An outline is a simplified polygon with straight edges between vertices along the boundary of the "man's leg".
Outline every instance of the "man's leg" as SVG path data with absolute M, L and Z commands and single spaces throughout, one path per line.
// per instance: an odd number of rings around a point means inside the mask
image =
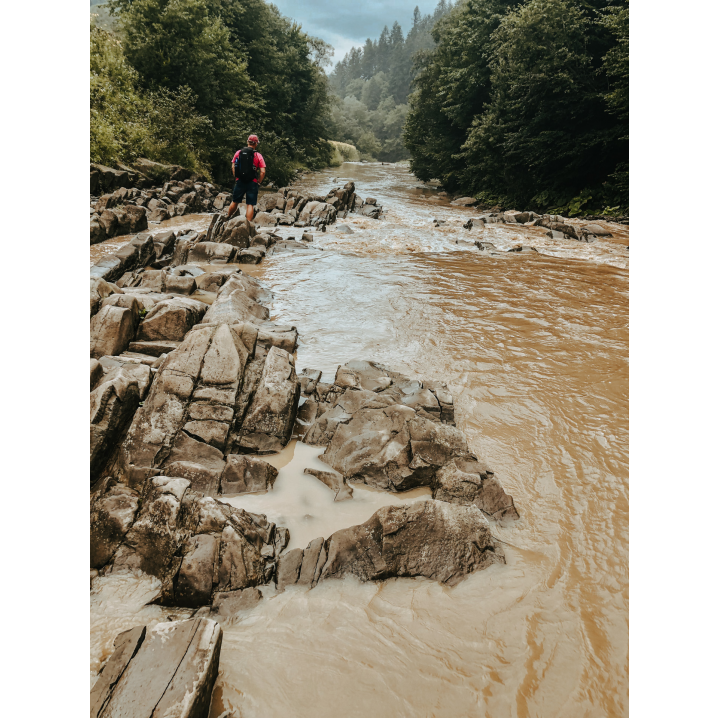
M 227 215 L 227 219 L 230 219 L 236 211 L 239 205 L 239 203 L 234 201 L 230 204 Z
M 248 220 L 252 221 L 255 215 L 255 207 L 258 197 L 258 184 L 254 181 L 251 186 L 247 189 L 246 196 L 247 211 L 246 214 Z

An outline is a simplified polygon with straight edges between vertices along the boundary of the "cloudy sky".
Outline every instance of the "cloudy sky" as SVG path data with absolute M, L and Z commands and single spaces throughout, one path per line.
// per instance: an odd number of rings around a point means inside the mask
M 377 39 L 385 25 L 391 26 L 395 19 L 399 21 L 405 35 L 411 28 L 414 7 L 418 6 L 422 14 L 433 12 L 439 0 L 364 0 L 360 2 L 353 0 L 269 0 L 279 9 L 282 14 L 298 21 L 306 33 L 319 37 L 332 45 L 335 49 L 334 62 L 338 61 L 354 46 L 363 45 L 367 37 Z

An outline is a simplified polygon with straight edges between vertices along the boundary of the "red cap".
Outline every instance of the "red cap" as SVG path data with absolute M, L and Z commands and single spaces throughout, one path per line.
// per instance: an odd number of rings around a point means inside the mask
M 252 142 L 259 143 L 259 139 L 257 135 L 253 134 L 248 137 L 248 143 Z

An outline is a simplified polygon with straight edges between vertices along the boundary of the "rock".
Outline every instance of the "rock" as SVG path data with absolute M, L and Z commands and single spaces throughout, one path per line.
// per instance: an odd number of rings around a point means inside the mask
M 134 237 L 114 254 L 104 258 L 91 267 L 90 272 L 91 278 L 101 278 L 107 281 L 114 281 L 127 272 L 146 266 L 154 257 L 154 248 L 151 236 L 147 234 L 141 234 Z
M 367 197 L 364 202 L 367 205 L 376 205 L 377 201 L 375 198 L 371 197 Z
M 133 234 L 144 231 L 148 228 L 147 211 L 144 207 L 128 204 L 120 208 L 114 210 L 117 220 L 117 234 Z
M 228 618 L 240 612 L 252 609 L 262 600 L 262 594 L 256 587 L 251 587 L 240 590 L 228 592 L 219 592 L 215 594 L 212 605 L 211 612 L 211 616 L 217 619 Z
M 190 607 L 197 607 L 205 605 L 211 602 L 214 570 L 218 557 L 219 541 L 214 536 L 207 534 L 200 534 L 192 537 L 189 541 L 178 575 L 174 598 L 178 605 Z
M 310 395 L 315 392 L 316 387 L 322 376 L 322 372 L 319 370 L 305 369 L 297 376 L 300 381 L 302 394 Z
M 482 251 L 498 251 L 496 247 L 493 243 L 487 242 L 483 242 L 478 240 L 474 243 L 478 249 Z
M 152 236 L 153 243 L 155 250 L 155 255 L 157 259 L 168 253 L 173 251 L 176 239 L 176 233 L 171 230 L 160 232 Z
M 221 492 L 223 496 L 230 496 L 245 493 L 251 493 L 264 492 L 271 489 L 278 474 L 278 470 L 270 464 L 259 459 L 238 455 L 228 455 L 227 462 L 221 477 Z
M 515 508 L 512 497 L 508 495 L 495 477 L 493 471 L 483 462 L 474 458 L 456 459 L 443 466 L 436 474 L 432 495 L 436 500 L 475 506 L 487 515 L 495 519 L 518 519 L 519 515 Z
M 507 250 L 507 252 L 537 252 L 536 248 L 526 245 L 516 245 Z
M 355 232 L 347 225 L 337 225 L 334 230 L 344 233 L 348 234 L 352 234 Z
M 216 197 L 213 203 L 213 208 L 220 210 L 229 204 L 231 200 L 231 193 L 219 193 Z
M 289 441 L 296 416 L 300 393 L 300 385 L 297 379 L 292 354 L 273 346 L 268 353 L 258 387 L 243 424 L 242 430 L 244 434 L 264 434 L 278 439 L 283 446 Z
M 125 482 L 132 486 L 143 481 L 156 464 L 161 462 L 170 452 L 176 435 L 185 423 L 185 412 L 199 377 L 205 355 L 209 347 L 214 331 L 210 326 L 203 330 L 193 330 L 176 350 L 168 354 L 156 376 L 144 406 L 137 412 L 120 451 L 119 472 Z
M 236 262 L 240 264 L 259 264 L 265 255 L 265 250 L 260 247 L 252 247 L 252 248 L 241 250 L 236 257 Z
M 247 220 L 245 216 L 236 216 L 227 222 L 219 219 L 213 228 L 211 237 L 212 241 L 223 243 L 242 249 L 249 247 L 253 237 L 257 234 L 256 229 L 253 223 Z
M 161 301 L 152 308 L 141 322 L 137 336 L 138 341 L 166 341 L 181 342 L 189 330 L 203 318 L 207 310 L 207 304 L 188 298 L 174 298 Z
M 321 201 L 310 201 L 305 205 L 300 214 L 300 220 L 307 223 L 316 224 L 320 223 L 329 224 L 334 222 L 338 211 L 331 205 Z
M 353 498 L 353 490 L 346 482 L 341 474 L 333 471 L 325 471 L 307 467 L 304 471 L 305 474 L 313 475 L 317 478 L 335 493 L 334 501 L 341 501 Z
M 112 669 L 107 681 L 100 675 L 91 695 L 91 718 L 118 718 L 125 715 L 134 718 L 203 718 L 209 713 L 213 688 L 217 678 L 223 629 L 214 621 L 206 618 L 194 618 L 189 620 L 157 624 L 145 633 L 144 639 L 137 633 L 119 646 L 108 664 Z
M 120 307 L 110 306 L 104 306 L 91 320 L 90 331 L 91 339 L 90 352 L 92 357 L 99 358 L 107 354 L 114 355 L 122 353 L 134 338 L 135 328 L 135 323 L 132 310 Z M 138 306 L 135 311 L 139 312 Z
M 140 393 L 137 379 L 120 370 L 104 376 L 90 394 L 90 474 L 92 479 L 97 478 L 105 467 L 110 457 L 115 451 L 119 440 L 132 419 L 140 401 Z
M 209 242 L 197 242 L 189 251 L 187 262 L 198 264 L 223 264 L 233 261 L 237 249 L 231 245 L 225 243 Z
M 596 223 L 588 224 L 580 228 L 583 233 L 595 235 L 599 237 L 613 237 L 612 233 L 607 229 Z
M 105 228 L 98 218 L 96 219 L 92 219 L 90 223 L 90 244 L 92 245 L 104 241 L 107 237 L 106 233 Z
M 255 216 L 253 221 L 256 226 L 264 227 L 271 226 L 276 226 L 278 222 L 278 216 L 273 214 L 268 213 L 259 211 Z
M 215 293 L 217 293 L 224 283 L 228 280 L 231 275 L 220 272 L 208 272 L 203 274 L 195 279 L 196 285 L 198 290 Z
M 298 579 L 296 584 L 300 585 L 312 587 L 316 585 L 320 573 L 326 561 L 326 552 L 324 549 L 324 539 L 321 537 L 311 541 L 303 552 L 302 562 Z
M 453 200 L 450 204 L 454 206 L 469 207 L 474 207 L 477 203 L 477 199 L 470 197 L 463 197 Z
M 91 317 L 98 312 L 102 304 L 103 299 L 115 293 L 123 294 L 123 290 L 101 278 L 90 278 L 90 315 Z
M 101 364 L 97 359 L 91 358 L 90 363 L 90 389 L 91 391 L 96 387 L 103 375 L 103 369 Z
M 421 417 L 410 407 L 399 404 L 391 404 L 382 408 L 363 408 L 352 414 L 348 421 L 337 426 L 322 460 L 346 478 L 363 482 L 376 488 L 393 491 L 402 491 L 422 485 L 430 485 L 436 470 L 455 457 L 469 456 L 465 438 L 457 429 Z
M 188 480 L 171 477 L 155 476 L 148 478 L 142 491 L 141 506 L 105 571 L 115 573 L 139 570 L 159 578 L 162 582 L 160 602 L 172 605 L 209 605 L 213 591 L 232 591 L 265 583 L 272 574 L 276 539 L 281 544 L 287 536 L 275 537 L 275 525 L 262 516 L 249 513 L 193 491 Z M 95 504 L 110 495 L 112 487 L 103 486 L 96 496 Z
M 101 189 L 106 192 L 110 192 L 119 187 L 128 187 L 130 184 L 128 172 L 93 163 L 90 164 L 91 177 L 94 170 L 100 177 L 96 180 L 97 184 L 96 189 Z
M 284 198 L 278 193 L 265 193 L 259 199 L 256 208 L 258 212 L 270 213 L 276 207 L 279 200 Z
M 301 237 L 301 241 L 310 242 L 314 241 L 313 240 L 313 234 L 307 233 L 303 233 Z
M 140 304 L 136 297 L 130 294 L 126 294 L 113 294 L 103 299 L 102 302 L 101 307 L 113 306 L 123 308 L 130 309 L 132 316 L 133 330 L 133 334 L 140 321 Z
M 152 161 L 145 158 L 138 158 L 132 164 L 133 168 L 159 183 L 166 182 L 180 169 L 185 169 L 175 165 L 168 165 Z M 189 170 L 184 170 L 189 175 Z
M 170 352 L 175 350 L 179 345 L 180 341 L 158 340 L 142 340 L 129 343 L 129 351 L 136 352 L 148 355 L 152 357 L 159 357 Z
M 533 212 L 523 212 L 512 215 L 517 223 L 525 224 L 526 223 L 534 220 L 538 216 Z
M 283 592 L 288 585 L 292 585 L 296 583 L 299 577 L 303 560 L 303 549 L 294 549 L 279 557 L 277 568 L 276 580 L 278 592 Z
M 136 382 L 139 390 L 139 400 L 143 401 L 147 394 L 153 378 L 150 369 L 151 364 L 128 360 L 128 352 L 118 356 L 104 356 L 99 360 L 104 372 L 102 382 L 112 381 L 120 375 L 127 379 L 130 382 Z M 151 362 L 153 357 L 146 357 Z M 144 357 L 144 355 L 135 355 L 138 357 Z
M 468 574 L 487 567 L 494 563 L 505 563 L 503 552 L 491 535 L 487 520 L 476 506 L 462 506 L 433 500 L 420 502 L 407 506 L 389 506 L 381 508 L 366 523 L 335 532 L 326 542 L 327 559 L 319 577 L 319 581 L 352 575 L 363 581 L 384 579 L 396 576 L 421 576 L 454 586 Z
M 91 691 L 90 700 L 91 718 L 98 717 L 111 696 L 113 691 L 128 665 L 139 649 L 146 635 L 146 626 L 139 626 L 121 633 L 115 638 L 114 645 L 115 650 L 103 668 L 96 682 Z
M 105 237 L 108 238 L 115 236 L 117 233 L 117 228 L 118 222 L 117 217 L 113 211 L 109 209 L 104 209 L 100 215 L 98 221 L 104 232 Z
M 106 479 L 104 488 L 95 496 L 91 506 L 91 517 L 90 526 L 91 532 L 90 553 L 90 562 L 91 568 L 102 568 L 109 562 L 135 520 L 139 505 L 139 496 L 137 492 L 111 479 Z
M 362 208 L 361 213 L 363 215 L 375 219 L 379 219 L 381 214 L 381 208 L 368 205 Z
M 231 324 L 258 319 L 263 320 L 269 319 L 269 311 L 250 296 L 250 291 L 257 296 L 263 296 L 257 291 L 252 292 L 251 286 L 243 275 L 233 275 L 220 289 L 215 300 L 204 317 L 203 323 L 225 322 Z

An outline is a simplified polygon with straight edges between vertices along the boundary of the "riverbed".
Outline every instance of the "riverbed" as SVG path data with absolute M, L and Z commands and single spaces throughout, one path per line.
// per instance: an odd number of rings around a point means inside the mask
M 452 207 L 400 165 L 347 164 L 307 176 L 299 185 L 319 195 L 352 179 L 361 197 L 374 196 L 386 211 L 381 221 L 352 215 L 313 235 L 317 252 L 276 254 L 250 271 L 275 293 L 271 319 L 298 327 L 297 369 L 321 369 L 329 382 L 338 366 L 352 359 L 373 359 L 414 377 L 446 381 L 455 398 L 457 426 L 466 433 L 471 449 L 491 464 L 522 516 L 518 522 L 491 528 L 503 542 L 508 562 L 476 573 L 452 589 L 421 579 L 395 579 L 375 584 L 327 581 L 309 592 L 296 587 L 276 596 L 268 594 L 258 606 L 226 623 L 212 717 L 231 709 L 241 718 L 316 717 L 481 716 L 535 718 L 626 716 L 628 702 L 628 227 L 602 222 L 615 236 L 591 244 L 546 238 L 544 229 L 497 225 L 468 230 L 462 225 L 478 211 Z M 330 490 L 302 473 L 320 452 L 294 443 L 278 461 L 280 472 L 273 493 L 231 499 L 232 504 L 263 513 L 291 529 L 293 545 L 367 519 L 380 504 L 426 500 L 420 490 L 402 498 L 354 487 L 355 502 L 333 503 Z M 125 627 L 185 613 L 142 605 L 152 585 L 106 585 L 93 591 L 92 670 L 99 668 L 116 634 Z M 210 216 L 177 217 L 161 226 L 202 228 Z M 495 244 L 497 252 L 478 252 L 472 243 L 477 239 Z M 507 253 L 515 244 L 532 245 L 538 252 Z M 299 238 L 301 231 L 286 226 L 279 233 Z

